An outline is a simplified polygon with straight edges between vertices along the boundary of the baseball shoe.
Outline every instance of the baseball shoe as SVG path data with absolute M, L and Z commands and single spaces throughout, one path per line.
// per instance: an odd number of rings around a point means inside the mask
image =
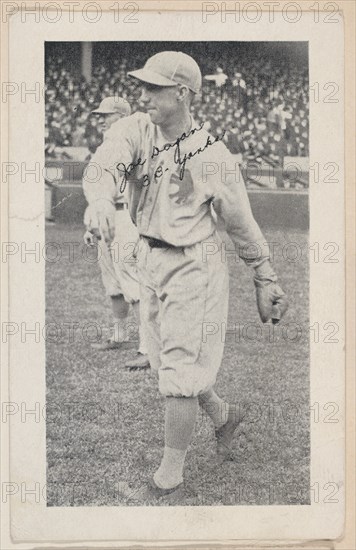
M 131 487 L 126 483 L 121 484 L 121 487 L 119 491 L 120 497 L 124 499 L 127 503 L 132 505 L 155 504 L 159 501 L 163 504 L 172 505 L 180 505 L 185 498 L 196 499 L 198 495 L 197 491 L 191 486 L 188 490 L 183 482 L 170 489 L 162 489 L 156 485 L 153 476 L 142 485 L 136 489 Z
M 235 432 L 238 427 L 241 423 L 241 419 L 236 417 L 236 412 L 233 408 L 229 408 L 227 422 L 222 426 L 218 429 L 215 430 L 215 436 L 217 443 L 217 454 L 219 459 L 224 460 L 232 460 L 232 443 Z
M 158 486 L 155 482 L 153 477 L 151 477 L 148 481 L 148 489 L 150 493 L 151 496 L 155 498 L 160 498 L 175 493 L 178 489 L 182 489 L 183 487 L 183 482 L 172 488 L 168 489 L 163 489 Z
M 122 349 L 122 343 L 116 341 L 112 339 L 108 339 L 108 340 L 98 343 L 100 342 L 92 343 L 91 346 L 92 348 L 99 351 L 106 351 L 113 350 Z
M 156 485 L 153 477 L 148 480 L 146 484 L 137 491 L 136 491 L 134 495 L 134 499 L 136 503 L 154 503 L 162 499 L 164 503 L 171 504 L 177 504 L 181 500 L 184 495 L 184 488 L 182 483 L 170 489 L 162 489 Z
M 125 368 L 129 369 L 130 370 L 140 370 L 149 369 L 150 367 L 150 363 L 147 355 L 140 352 L 137 352 L 136 357 L 133 359 L 125 363 Z

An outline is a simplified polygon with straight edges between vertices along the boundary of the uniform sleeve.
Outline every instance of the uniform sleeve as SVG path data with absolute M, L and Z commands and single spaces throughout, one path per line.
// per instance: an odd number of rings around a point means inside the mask
M 113 155 L 113 148 L 114 146 L 112 140 L 105 140 L 97 150 L 84 171 L 82 185 L 83 183 L 83 191 L 88 204 L 91 205 L 96 199 L 103 198 L 113 201 L 115 194 L 115 182 L 112 174 L 108 173 L 105 169 L 110 157 Z
M 269 249 L 268 244 L 253 216 L 249 200 L 243 178 L 236 159 L 229 153 L 224 145 L 220 143 L 220 154 L 216 157 L 220 160 L 216 163 L 219 168 L 217 174 L 210 176 L 216 179 L 213 184 L 214 191 L 213 204 L 214 209 L 217 215 L 224 225 L 226 231 L 234 243 L 239 256 L 251 267 L 256 267 L 269 258 Z
M 86 168 L 83 179 L 83 191 L 89 205 L 100 199 L 106 199 L 113 202 L 115 197 L 120 198 L 120 194 L 124 199 L 124 191 L 120 192 L 122 176 L 122 169 L 120 172 L 120 166 L 129 166 L 133 159 L 137 145 L 139 135 L 137 117 L 133 115 L 122 119 L 113 124 L 106 134 L 102 145 L 99 147 Z

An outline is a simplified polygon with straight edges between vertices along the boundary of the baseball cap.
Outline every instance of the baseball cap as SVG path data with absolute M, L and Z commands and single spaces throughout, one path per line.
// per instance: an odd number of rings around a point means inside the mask
M 107 97 L 102 100 L 99 106 L 96 110 L 92 111 L 92 113 L 97 114 L 110 114 L 119 113 L 124 116 L 129 116 L 131 113 L 131 109 L 130 105 L 127 100 L 117 96 L 110 96 L 112 97 Z
M 156 54 L 149 58 L 142 69 L 128 72 L 128 75 L 150 84 L 161 86 L 171 87 L 180 84 L 186 85 L 193 93 L 198 93 L 201 87 L 202 79 L 200 68 L 194 59 L 190 56 L 182 52 L 172 51 L 165 51 Z

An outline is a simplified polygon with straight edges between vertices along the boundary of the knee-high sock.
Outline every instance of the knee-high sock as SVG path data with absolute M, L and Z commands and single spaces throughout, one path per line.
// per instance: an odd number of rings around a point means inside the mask
M 226 423 L 229 407 L 228 403 L 226 402 L 217 395 L 213 389 L 209 389 L 206 393 L 198 395 L 199 404 L 212 420 L 214 424 L 215 428 L 219 428 Z
M 111 296 L 111 303 L 114 319 L 113 339 L 117 342 L 123 342 L 127 340 L 126 328 L 127 320 L 129 309 L 129 304 L 125 300 L 123 295 L 119 295 L 115 296 Z
M 133 309 L 135 317 L 135 319 L 138 325 L 139 340 L 139 344 L 138 351 L 146 356 L 147 352 L 147 347 L 144 335 L 144 331 L 141 325 L 140 318 L 140 301 L 133 303 Z
M 183 471 L 186 452 L 194 431 L 198 408 L 198 400 L 195 396 L 190 398 L 184 397 L 166 397 L 165 427 L 165 446 L 164 453 L 161 464 L 154 476 L 154 480 L 159 487 L 168 489 L 174 487 L 183 481 Z

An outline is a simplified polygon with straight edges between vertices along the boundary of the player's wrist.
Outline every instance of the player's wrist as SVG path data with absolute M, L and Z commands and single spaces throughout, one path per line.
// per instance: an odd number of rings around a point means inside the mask
M 95 199 L 91 204 L 104 201 L 104 202 L 108 202 L 114 206 L 114 201 L 111 199 L 105 197 L 102 197 Z
M 263 261 L 256 266 L 254 266 L 254 281 L 256 285 L 265 284 L 271 282 L 277 282 L 277 276 L 268 258 L 264 258 Z

